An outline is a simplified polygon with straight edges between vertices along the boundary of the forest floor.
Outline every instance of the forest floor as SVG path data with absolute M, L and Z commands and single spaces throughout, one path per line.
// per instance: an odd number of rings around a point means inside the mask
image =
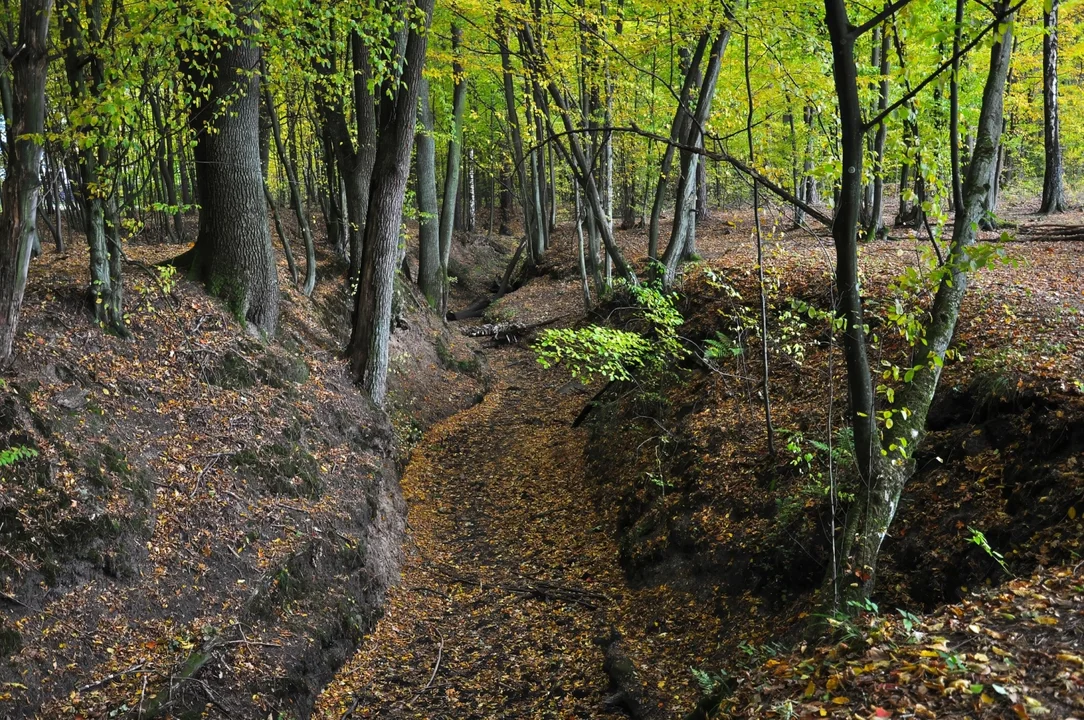
M 773 615 L 710 587 L 664 571 L 646 580 L 629 561 L 629 546 L 620 535 L 623 496 L 607 487 L 606 451 L 593 465 L 588 455 L 599 452 L 588 431 L 572 424 L 597 392 L 559 371 L 540 370 L 526 337 L 521 344 L 488 346 L 490 389 L 481 404 L 438 423 L 418 443 L 402 481 L 409 512 L 402 582 L 390 591 L 385 617 L 322 695 L 315 714 L 322 718 L 576 718 L 632 715 L 647 718 L 685 717 L 724 672 L 737 679 L 739 692 L 725 709 L 746 717 L 1000 717 L 1061 716 L 1081 703 L 1080 584 L 1073 567 L 1055 567 L 1029 580 L 1015 580 L 1008 591 L 947 588 L 964 599 L 941 611 L 925 597 L 911 615 L 865 614 L 851 627 L 854 636 L 840 645 L 804 646 L 786 657 L 788 628 L 812 610 L 808 593 Z M 1026 374 L 1026 383 L 1068 393 L 1073 424 L 1080 421 L 1079 382 L 1083 374 L 1084 248 L 1061 240 L 1084 226 L 1080 214 L 1048 220 L 1024 216 L 1009 254 L 1021 262 L 984 271 L 975 278 L 959 340 L 980 362 L 960 362 L 946 376 L 946 387 L 965 385 L 978 368 L 993 366 Z M 492 307 L 486 319 L 537 327 L 574 325 L 584 321 L 570 229 L 564 227 L 539 276 Z M 821 236 L 773 229 L 766 244 L 773 279 L 795 272 L 805 296 L 821 294 L 829 285 L 831 245 Z M 699 250 L 713 270 L 750 279 L 749 212 L 724 214 L 701 231 Z M 763 468 L 763 451 L 756 439 L 755 410 L 747 400 L 733 408 L 712 397 L 702 402 L 713 426 L 736 425 L 746 437 L 718 452 L 752 493 L 761 492 L 747 468 Z M 897 272 L 915 260 L 928 240 L 903 232 L 903 237 L 862 248 L 871 287 L 882 292 Z M 1083 494 L 1070 510 L 1066 526 L 1015 545 L 1021 564 L 1049 561 L 1048 543 L 1067 549 L 1054 557 L 1075 557 L 1082 533 L 1075 519 Z M 809 374 L 830 376 L 818 358 L 800 372 L 783 370 L 776 397 L 820 409 L 808 386 Z M 914 600 L 905 581 L 941 569 L 934 546 L 930 562 L 893 571 L 894 599 Z M 952 515 L 951 531 L 982 520 L 1004 508 L 979 504 Z M 640 692 L 621 694 L 614 665 L 631 661 Z M 631 256 L 643 255 L 641 231 L 619 234 Z M 1059 515 L 1084 485 L 1078 477 L 1058 495 Z M 931 511 L 952 514 L 953 493 L 947 494 L 946 507 L 931 502 Z M 962 457 L 952 470 L 967 473 Z
M 697 663 L 702 639 L 725 631 L 717 619 L 689 597 L 663 587 L 634 590 L 626 582 L 612 533 L 614 518 L 596 504 L 583 459 L 586 431 L 569 427 L 593 392 L 560 372 L 542 371 L 529 349 L 507 345 L 488 354 L 495 384 L 482 403 L 434 426 L 416 450 L 401 483 L 410 509 L 402 582 L 390 592 L 385 615 L 361 651 L 324 694 L 316 716 L 465 718 L 600 717 L 612 691 L 602 663 L 613 631 L 637 639 L 650 655 L 652 681 L 661 698 L 677 707 L 696 699 L 686 665 Z M 666 617 L 666 631 L 651 622 Z
M 1084 534 L 1084 245 L 1080 212 L 1046 219 L 1018 212 L 1009 254 L 1020 261 L 976 274 L 957 337 L 964 357 L 946 367 L 943 405 L 922 471 L 886 545 L 879 610 L 848 624 L 842 641 L 793 646 L 793 628 L 814 610 L 810 588 L 822 578 L 825 543 L 815 499 L 794 489 L 803 481 L 787 458 L 765 460 L 752 344 L 722 373 L 690 368 L 653 390 L 658 408 L 607 400 L 614 415 L 573 426 L 599 389 L 536 364 L 532 330 L 585 323 L 571 227 L 561 226 L 539 275 L 502 299 L 480 321 L 512 321 L 531 329 L 511 345 L 477 341 L 433 320 L 407 291 L 394 337 L 390 428 L 346 379 L 338 354 L 350 317 L 339 286 L 322 280 L 315 302 L 301 297 L 284 278 L 284 332 L 265 346 L 241 335 L 224 310 L 189 282 L 161 294 L 151 266 L 130 267 L 131 340 L 106 336 L 90 323 L 78 288 L 85 286 L 85 253 L 48 254 L 32 266 L 18 363 L 1 384 L 5 440 L 41 450 L 26 476 L 0 486 L 0 647 L 10 659 L 0 673 L 0 717 L 142 718 L 186 709 L 216 717 L 307 716 L 315 697 L 315 717 L 490 718 L 684 717 L 712 690 L 737 687 L 725 711 L 744 717 L 1064 717 L 1084 715 L 1080 556 Z M 706 284 L 702 265 L 691 268 L 681 287 L 687 337 L 701 343 L 756 296 L 749 212 L 719 213 L 699 233 L 699 251 L 711 269 L 745 297 L 738 302 Z M 806 351 L 801 359 L 771 348 L 778 428 L 803 428 L 811 437 L 834 407 L 826 388 L 842 389 L 840 357 L 808 326 L 796 336 Z M 820 304 L 830 300 L 831 244 L 816 232 L 782 230 L 767 223 L 766 247 L 775 333 L 792 296 Z M 375 518 L 396 518 L 395 453 L 410 452 L 401 483 L 408 510 L 401 578 L 388 592 L 381 621 L 368 626 L 383 589 L 355 585 L 374 573 L 355 548 L 371 541 L 378 574 L 390 572 L 392 527 L 367 538 L 358 511 L 383 503 Z M 466 306 L 501 274 L 511 240 L 476 235 L 458 240 L 457 306 Z M 885 296 L 894 277 L 918 259 L 929 241 L 909 231 L 862 248 L 869 296 Z M 1017 576 L 1011 577 L 966 536 L 970 525 L 984 530 Z M 178 247 L 133 244 L 129 255 L 148 264 L 176 253 Z M 619 232 L 621 243 L 643 268 L 644 232 Z M 793 525 L 779 528 L 783 507 L 800 499 Z M 991 377 L 983 407 L 975 405 L 974 389 Z

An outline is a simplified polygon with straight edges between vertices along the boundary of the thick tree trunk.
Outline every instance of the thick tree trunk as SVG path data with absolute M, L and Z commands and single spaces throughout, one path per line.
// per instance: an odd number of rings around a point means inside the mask
M 418 97 L 426 51 L 429 21 L 433 10 L 433 0 L 416 0 L 415 6 L 425 18 L 422 28 L 410 30 L 404 54 L 405 64 L 394 98 L 382 98 L 379 136 L 367 217 L 361 278 L 356 297 L 353 332 L 348 352 L 352 373 L 376 405 L 382 406 L 386 395 L 394 279 L 399 244 L 403 202 L 408 179 Z
M 275 333 L 279 310 L 279 294 L 277 268 L 271 242 L 261 169 L 259 128 L 260 102 L 258 67 L 261 49 L 252 41 L 256 17 L 253 0 L 234 5 L 237 38 L 219 38 L 216 42 L 213 75 L 193 77 L 209 94 L 193 108 L 190 123 L 196 138 L 195 160 L 200 206 L 199 233 L 193 252 L 191 273 L 205 283 L 211 293 L 223 298 L 239 321 L 249 322 L 269 337 Z M 190 65 L 190 74 L 201 72 Z
M 440 230 L 444 217 L 438 217 L 436 185 L 434 123 L 433 112 L 430 104 L 428 82 L 423 77 L 419 91 L 419 126 L 415 138 L 415 152 L 417 192 L 417 206 L 419 214 L 419 260 L 418 285 L 431 307 L 439 311 L 443 305 L 444 285 Z M 448 214 L 454 213 L 454 199 L 451 205 L 445 205 L 444 212 Z
M 0 205 L 0 368 L 10 361 L 27 279 L 32 241 L 35 231 L 42 149 L 37 141 L 44 131 L 45 90 L 48 62 L 48 41 L 49 21 L 53 6 L 52 0 L 23 0 L 21 4 L 18 51 L 3 70 L 10 72 L 12 79 L 11 125 L 7 127 L 7 153 Z
M 1047 0 L 1051 3 L 1049 11 L 1044 11 L 1043 66 L 1044 136 L 1045 162 L 1042 200 L 1040 212 L 1046 214 L 1067 210 L 1064 195 L 1063 166 L 1060 127 L 1058 79 L 1058 33 L 1057 29 L 1059 8 L 1059 0 Z

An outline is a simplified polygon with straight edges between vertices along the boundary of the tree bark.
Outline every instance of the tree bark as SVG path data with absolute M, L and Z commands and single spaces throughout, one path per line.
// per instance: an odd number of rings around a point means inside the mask
M 882 121 L 878 126 L 873 142 L 872 153 L 874 172 L 871 203 L 866 226 L 866 236 L 869 241 L 884 235 L 883 209 L 884 201 L 884 159 L 887 131 L 887 121 Z M 877 108 L 878 115 L 888 108 L 889 86 L 888 74 L 890 70 L 889 52 L 890 42 L 888 30 L 884 28 L 879 33 L 880 48 L 877 56 L 879 67 L 878 103 Z
M 199 232 L 193 252 L 191 274 L 204 282 L 212 294 L 223 298 L 239 321 L 249 322 L 265 335 L 274 335 L 279 312 L 279 294 L 277 270 L 271 241 L 261 168 L 259 128 L 259 74 L 252 72 L 259 67 L 260 48 L 253 41 L 257 16 L 254 0 L 247 0 L 232 6 L 238 35 L 215 40 L 211 76 L 204 76 L 192 63 L 186 69 L 208 94 L 193 105 L 190 124 L 196 137 L 195 159 L 200 208 Z
M 973 245 L 989 188 L 993 182 L 1002 129 L 1003 98 L 1011 50 L 1011 22 L 1003 24 L 1004 34 L 992 48 L 978 126 L 978 139 L 963 187 L 963 205 L 958 209 L 946 273 L 940 282 L 921 347 L 926 349 L 926 357 L 918 357 L 911 382 L 905 384 L 888 405 L 893 423 L 886 423 L 879 439 L 875 422 L 871 372 L 867 358 L 856 272 L 857 258 L 854 218 L 858 187 L 852 176 L 859 176 L 861 157 L 861 130 L 848 139 L 848 130 L 858 117 L 856 74 L 853 61 L 853 39 L 842 0 L 825 0 L 833 51 L 837 92 L 840 108 L 844 153 L 843 191 L 833 230 L 839 258 L 837 278 L 846 325 L 845 351 L 856 456 L 865 488 L 849 511 L 842 542 L 836 586 L 837 609 L 851 611 L 871 594 L 876 574 L 877 555 L 893 519 L 905 485 L 914 470 L 914 454 L 924 435 L 927 415 L 936 391 L 942 365 L 953 335 L 966 289 Z M 1009 9 L 1002 3 L 996 9 L 1002 15 Z
M 512 146 L 515 177 L 518 182 L 524 218 L 524 228 L 527 239 L 528 255 L 528 263 L 533 267 L 539 259 L 533 253 L 538 244 L 536 240 L 538 230 L 535 226 L 536 213 L 530 184 L 528 179 L 523 142 L 523 137 L 515 94 L 511 56 L 503 14 L 498 13 L 497 21 L 500 55 L 501 53 L 503 87 L 509 133 Z
M 302 291 L 305 296 L 311 296 L 316 282 L 316 266 L 314 240 L 305 210 L 297 175 L 296 165 L 292 156 L 288 154 L 282 137 L 281 125 L 270 87 L 265 84 L 264 97 L 271 128 L 271 133 L 279 159 L 286 173 L 292 207 L 305 245 L 306 255 L 306 278 Z M 296 269 L 293 273 L 295 283 L 297 282 Z
M 662 259 L 665 269 L 663 279 L 663 287 L 670 287 L 675 280 L 678 268 L 684 256 L 690 222 L 695 222 L 695 204 L 697 167 L 701 159 L 699 153 L 683 150 L 671 237 Z M 702 130 L 708 119 L 722 60 L 730 35 L 730 29 L 723 27 L 715 36 L 701 86 L 695 112 L 689 123 L 689 131 L 685 138 L 685 145 L 689 147 L 699 147 L 703 140 Z
M 952 180 L 953 202 L 954 211 L 963 205 L 959 136 L 959 74 L 960 60 L 958 56 L 960 51 L 965 0 L 956 0 L 954 22 L 953 53 L 953 60 L 950 83 L 950 156 Z
M 408 179 L 418 97 L 434 0 L 416 0 L 415 7 L 425 19 L 421 28 L 411 27 L 404 53 L 405 66 L 393 98 L 382 98 L 380 122 L 366 227 L 361 279 L 356 297 L 353 330 L 348 354 L 353 375 L 376 405 L 382 407 L 386 395 L 394 279 L 400 234 L 403 202 Z
M 445 215 L 454 214 L 454 202 L 444 206 L 444 213 L 438 218 L 435 159 L 434 119 L 429 97 L 428 81 L 422 78 L 419 92 L 418 111 L 420 115 L 415 141 L 415 151 L 417 194 L 417 206 L 419 214 L 419 260 L 418 285 L 432 308 L 440 311 L 443 305 L 444 287 L 442 253 L 440 231 Z
M 44 131 L 45 91 L 48 63 L 48 43 L 49 21 L 53 6 L 52 0 L 22 0 L 19 27 L 19 50 L 3 69 L 10 72 L 12 80 L 11 124 L 7 126 L 7 159 L 2 187 L 0 209 L 0 367 L 7 365 L 11 357 L 27 279 L 32 241 L 35 231 L 42 149 L 37 140 Z
M 1067 210 L 1064 194 L 1063 167 L 1060 127 L 1058 79 L 1058 29 L 1059 0 L 1048 0 L 1050 4 L 1050 11 L 1044 10 L 1043 67 L 1044 133 L 1045 162 L 1042 200 L 1040 212 L 1046 214 Z
M 691 59 L 679 97 L 679 103 L 671 126 L 670 141 L 666 146 L 661 161 L 649 226 L 648 256 L 653 259 L 658 257 L 658 246 L 659 224 L 662 207 L 665 199 L 667 184 L 672 167 L 675 150 L 675 146 L 684 141 L 682 130 L 689 114 L 688 109 L 694 91 L 698 90 L 700 83 L 699 66 L 711 40 L 711 33 L 705 31 L 700 37 Z
M 119 271 L 114 275 L 110 258 L 112 252 L 120 253 L 120 246 L 112 247 L 108 225 L 116 226 L 116 218 L 111 213 L 107 223 L 107 208 L 114 207 L 107 202 L 107 193 L 102 182 L 101 171 L 109 162 L 108 151 L 99 143 L 98 148 L 86 147 L 78 151 L 77 196 L 85 219 L 84 228 L 89 247 L 90 275 L 89 297 L 95 319 L 101 326 L 119 334 L 126 334 L 123 312 L 123 286 Z M 59 9 L 62 38 L 65 42 L 65 69 L 72 97 L 76 105 L 100 94 L 104 81 L 104 70 L 102 60 L 94 55 L 86 62 L 87 45 L 79 1 L 63 0 Z M 96 45 L 100 40 L 102 16 L 100 0 L 90 2 L 85 32 L 90 34 L 90 42 Z M 151 107 L 160 120 L 160 112 L 154 102 Z M 91 127 L 82 127 L 79 132 L 93 132 Z M 91 74 L 89 90 L 86 74 L 89 70 Z
M 366 232 L 369 197 L 377 145 L 376 108 L 374 93 L 369 91 L 368 84 L 371 74 L 368 48 L 358 32 L 354 30 L 351 34 L 352 63 L 354 83 L 355 118 L 358 143 L 356 149 L 348 127 L 342 92 L 335 88 L 330 78 L 337 72 L 333 57 L 317 58 L 317 69 L 325 78 L 325 85 L 318 94 L 318 104 L 329 149 L 333 153 L 345 192 L 344 217 L 350 267 L 347 279 L 348 287 L 352 288 L 360 274 L 364 255 L 363 242 Z
M 442 318 L 446 312 L 448 299 L 447 274 L 455 216 L 455 212 L 462 162 L 462 128 L 466 99 L 467 84 L 463 68 L 458 56 L 462 35 L 461 29 L 453 23 L 451 27 L 451 41 L 453 56 L 453 96 L 451 137 L 448 142 L 447 159 L 440 218 L 439 247 L 439 264 L 441 287 L 439 310 Z M 468 168 L 466 188 L 466 229 L 473 229 L 474 198 L 473 193 L 473 171 L 468 154 Z

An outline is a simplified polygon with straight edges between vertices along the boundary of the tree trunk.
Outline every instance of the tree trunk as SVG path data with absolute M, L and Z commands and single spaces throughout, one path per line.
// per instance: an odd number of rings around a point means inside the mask
M 78 171 L 77 195 L 85 220 L 84 230 L 88 241 L 90 264 L 90 278 L 89 297 L 95 320 L 103 327 L 119 334 L 126 333 L 123 315 L 123 287 L 119 274 L 114 283 L 110 260 L 110 240 L 108 235 L 106 218 L 107 196 L 99 173 L 108 162 L 108 151 L 101 147 L 97 149 L 87 147 L 78 152 Z M 104 79 L 104 68 L 101 60 L 96 57 L 85 63 L 86 41 L 79 3 L 75 0 L 63 0 L 59 10 L 61 21 L 61 34 L 65 44 L 65 68 L 72 98 L 77 105 L 100 93 Z M 91 43 L 99 43 L 101 30 L 101 4 L 96 0 L 89 5 L 85 32 L 89 33 Z M 88 92 L 87 71 L 92 75 Z M 79 128 L 81 132 L 91 128 Z M 152 110 L 158 106 L 154 102 Z
M 516 101 L 510 50 L 508 44 L 504 16 L 499 13 L 497 19 L 499 46 L 501 56 L 503 85 L 508 125 L 513 154 L 514 172 L 519 185 L 524 218 L 524 228 L 527 239 L 528 262 L 532 267 L 539 261 L 533 252 L 539 243 L 535 239 L 539 230 L 534 226 L 537 215 L 534 206 L 532 190 L 528 177 L 518 107 Z
M 1040 212 L 1044 214 L 1061 212 L 1067 209 L 1064 196 L 1063 165 L 1060 130 L 1058 79 L 1058 34 L 1057 29 L 1059 9 L 1059 0 L 1048 0 L 1050 7 L 1049 12 L 1044 9 L 1043 68 L 1044 133 L 1045 162 L 1042 200 Z
M 649 227 L 648 257 L 653 259 L 658 257 L 658 244 L 659 224 L 662 206 L 665 199 L 667 185 L 672 167 L 675 148 L 683 139 L 683 130 L 687 118 L 689 105 L 694 91 L 698 90 L 700 83 L 699 68 L 711 38 L 711 34 L 707 32 L 701 34 L 694 52 L 689 62 L 670 133 L 670 142 L 666 145 L 660 165 L 660 171 L 656 186 Z
M 376 109 L 374 95 L 367 86 L 371 74 L 368 48 L 357 31 L 351 33 L 352 63 L 353 68 L 356 132 L 359 144 L 355 147 L 349 130 L 342 96 L 330 88 L 318 94 L 318 103 L 330 151 L 334 154 L 345 195 L 343 203 L 346 243 L 350 265 L 347 280 L 348 287 L 352 288 L 360 274 L 363 255 L 363 242 L 366 232 L 369 196 L 376 151 Z M 330 77 L 335 74 L 336 68 L 333 57 L 317 59 L 318 72 Z
M 507 172 L 502 172 L 499 179 L 500 189 L 500 222 L 498 230 L 498 234 L 502 236 L 508 236 L 512 234 L 510 223 L 513 206 L 513 196 L 511 186 L 513 180 Z
M 416 0 L 415 7 L 424 17 L 423 27 L 410 30 L 404 54 L 405 66 L 393 98 L 381 98 L 381 115 L 366 227 L 361 279 L 356 297 L 353 331 L 348 354 L 353 375 L 376 405 L 382 406 L 385 398 L 389 356 L 393 290 L 403 204 L 409 173 L 410 158 L 414 137 L 416 111 L 428 36 L 428 27 L 433 11 L 434 0 Z
M 699 154 L 691 151 L 681 151 L 682 161 L 670 241 L 662 259 L 665 270 L 663 278 L 663 287 L 670 287 L 674 282 L 680 263 L 684 256 L 689 226 L 695 219 L 695 204 L 697 167 L 701 158 Z M 730 30 L 724 27 L 719 30 L 715 37 L 702 82 L 694 116 L 689 124 L 689 130 L 683 141 L 686 146 L 698 148 L 703 141 L 702 130 L 708 119 L 722 60 L 730 35 Z
M 960 61 L 959 57 L 963 27 L 964 8 L 965 0 L 956 0 L 955 7 L 952 69 L 950 79 L 950 158 L 952 181 L 953 212 L 963 204 L 959 136 L 959 73 Z
M 431 307 L 439 312 L 443 304 L 444 288 L 442 253 L 440 232 L 445 216 L 454 214 L 454 202 L 444 205 L 444 212 L 438 218 L 435 160 L 435 141 L 433 135 L 434 118 L 429 96 L 428 81 L 422 78 L 419 93 L 419 128 L 415 138 L 415 152 L 417 192 L 417 207 L 419 214 L 419 260 L 418 285 Z
M 274 334 L 280 309 L 277 269 L 271 241 L 260 160 L 259 114 L 259 75 L 252 71 L 259 67 L 260 48 L 251 40 L 258 20 L 253 0 L 247 0 L 233 6 L 237 37 L 216 39 L 212 75 L 203 76 L 195 63 L 186 69 L 208 94 L 192 108 L 190 123 L 196 137 L 195 160 L 200 207 L 199 232 L 193 252 L 191 273 L 206 284 L 211 294 L 224 298 L 237 320 L 251 323 L 268 337 Z
M 349 260 L 349 244 L 347 239 L 345 209 L 341 199 L 341 188 L 335 150 L 335 142 L 326 122 L 321 127 L 322 152 L 325 170 L 326 194 L 321 199 L 321 207 L 324 214 L 327 238 L 339 257 Z
M 276 231 L 279 236 L 291 279 L 295 287 L 298 283 L 299 277 L 294 257 L 290 245 L 288 236 L 284 230 L 275 202 L 275 200 L 265 180 L 264 185 L 264 193 L 265 199 L 271 214 Z
M 2 187 L 0 209 L 0 368 L 10 361 L 28 274 L 31 247 L 36 223 L 42 149 L 36 140 L 44 133 L 45 91 L 48 63 L 47 41 L 53 0 L 23 0 L 21 4 L 19 34 L 19 50 L 3 69 L 10 71 L 12 90 L 12 124 L 7 127 L 7 159 Z
M 461 29 L 453 23 L 451 27 L 451 39 L 453 55 L 453 96 L 451 137 L 448 143 L 447 160 L 440 219 L 439 246 L 439 265 L 441 292 L 438 307 L 441 317 L 446 313 L 448 297 L 447 274 L 455 216 L 455 212 L 462 162 L 462 124 L 466 98 L 467 84 L 458 55 L 462 34 Z M 473 228 L 473 169 L 469 167 L 470 156 L 468 156 L 467 200 L 466 224 L 468 230 Z
M 167 226 L 170 235 L 175 242 L 183 242 L 184 236 L 177 193 L 175 174 L 175 162 L 172 139 L 164 121 L 160 101 L 153 91 L 149 91 L 146 96 L 152 111 L 152 118 L 157 132 L 162 141 L 159 150 L 159 164 L 165 197 L 165 203 L 169 208 L 165 211 L 171 215 L 172 228 Z M 100 0 L 95 0 L 95 5 L 100 5 Z
M 825 0 L 833 51 L 844 154 L 841 196 L 833 229 L 838 258 L 837 283 L 845 325 L 845 353 L 857 462 L 865 488 L 849 511 L 838 566 L 830 575 L 836 609 L 850 612 L 872 593 L 879 549 L 895 515 L 902 492 L 914 469 L 914 454 L 924 434 L 927 414 L 934 398 L 943 362 L 953 335 L 966 289 L 970 265 L 969 248 L 974 244 L 984 202 L 993 179 L 1002 128 L 1003 95 L 1011 50 L 1011 22 L 1002 24 L 1005 33 L 992 48 L 978 126 L 978 142 L 963 187 L 963 205 L 958 210 L 946 274 L 940 282 L 922 344 L 927 356 L 917 358 L 912 381 L 903 385 L 886 411 L 894 422 L 885 424 L 882 438 L 878 440 L 871 372 L 866 353 L 857 271 L 856 215 L 861 163 L 861 130 L 851 28 L 842 0 Z M 1007 12 L 1006 4 L 995 6 L 1000 15 Z
M 270 123 L 272 136 L 280 162 L 286 173 L 292 207 L 305 244 L 306 254 L 306 278 L 302 291 L 305 296 L 311 296 L 316 282 L 316 266 L 314 240 L 304 208 L 294 157 L 288 154 L 282 137 L 281 126 L 270 87 L 265 84 L 264 99 Z M 296 270 L 292 270 L 295 284 L 297 281 Z
M 874 167 L 874 174 L 871 203 L 866 226 L 866 237 L 869 241 L 884 235 L 883 209 L 884 201 L 884 158 L 887 130 L 887 123 L 883 120 L 878 126 L 874 139 L 872 156 Z M 877 114 L 884 112 L 888 108 L 889 88 L 888 74 L 890 70 L 889 54 L 890 44 L 889 31 L 885 27 L 879 34 L 880 47 L 877 56 L 879 67 L 879 76 Z

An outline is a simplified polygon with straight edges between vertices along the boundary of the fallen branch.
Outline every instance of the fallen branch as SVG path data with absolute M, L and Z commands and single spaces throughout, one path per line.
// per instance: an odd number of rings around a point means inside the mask
M 431 687 L 439 669 L 441 664 L 444 642 L 444 638 L 439 629 L 435 629 L 440 639 L 436 661 L 431 674 L 427 683 L 406 705 L 411 705 L 426 691 Z
M 146 663 L 140 663 L 125 670 L 108 675 L 94 682 L 88 684 L 81 687 L 77 688 L 76 692 L 83 693 L 111 682 L 122 677 L 141 671 Z

